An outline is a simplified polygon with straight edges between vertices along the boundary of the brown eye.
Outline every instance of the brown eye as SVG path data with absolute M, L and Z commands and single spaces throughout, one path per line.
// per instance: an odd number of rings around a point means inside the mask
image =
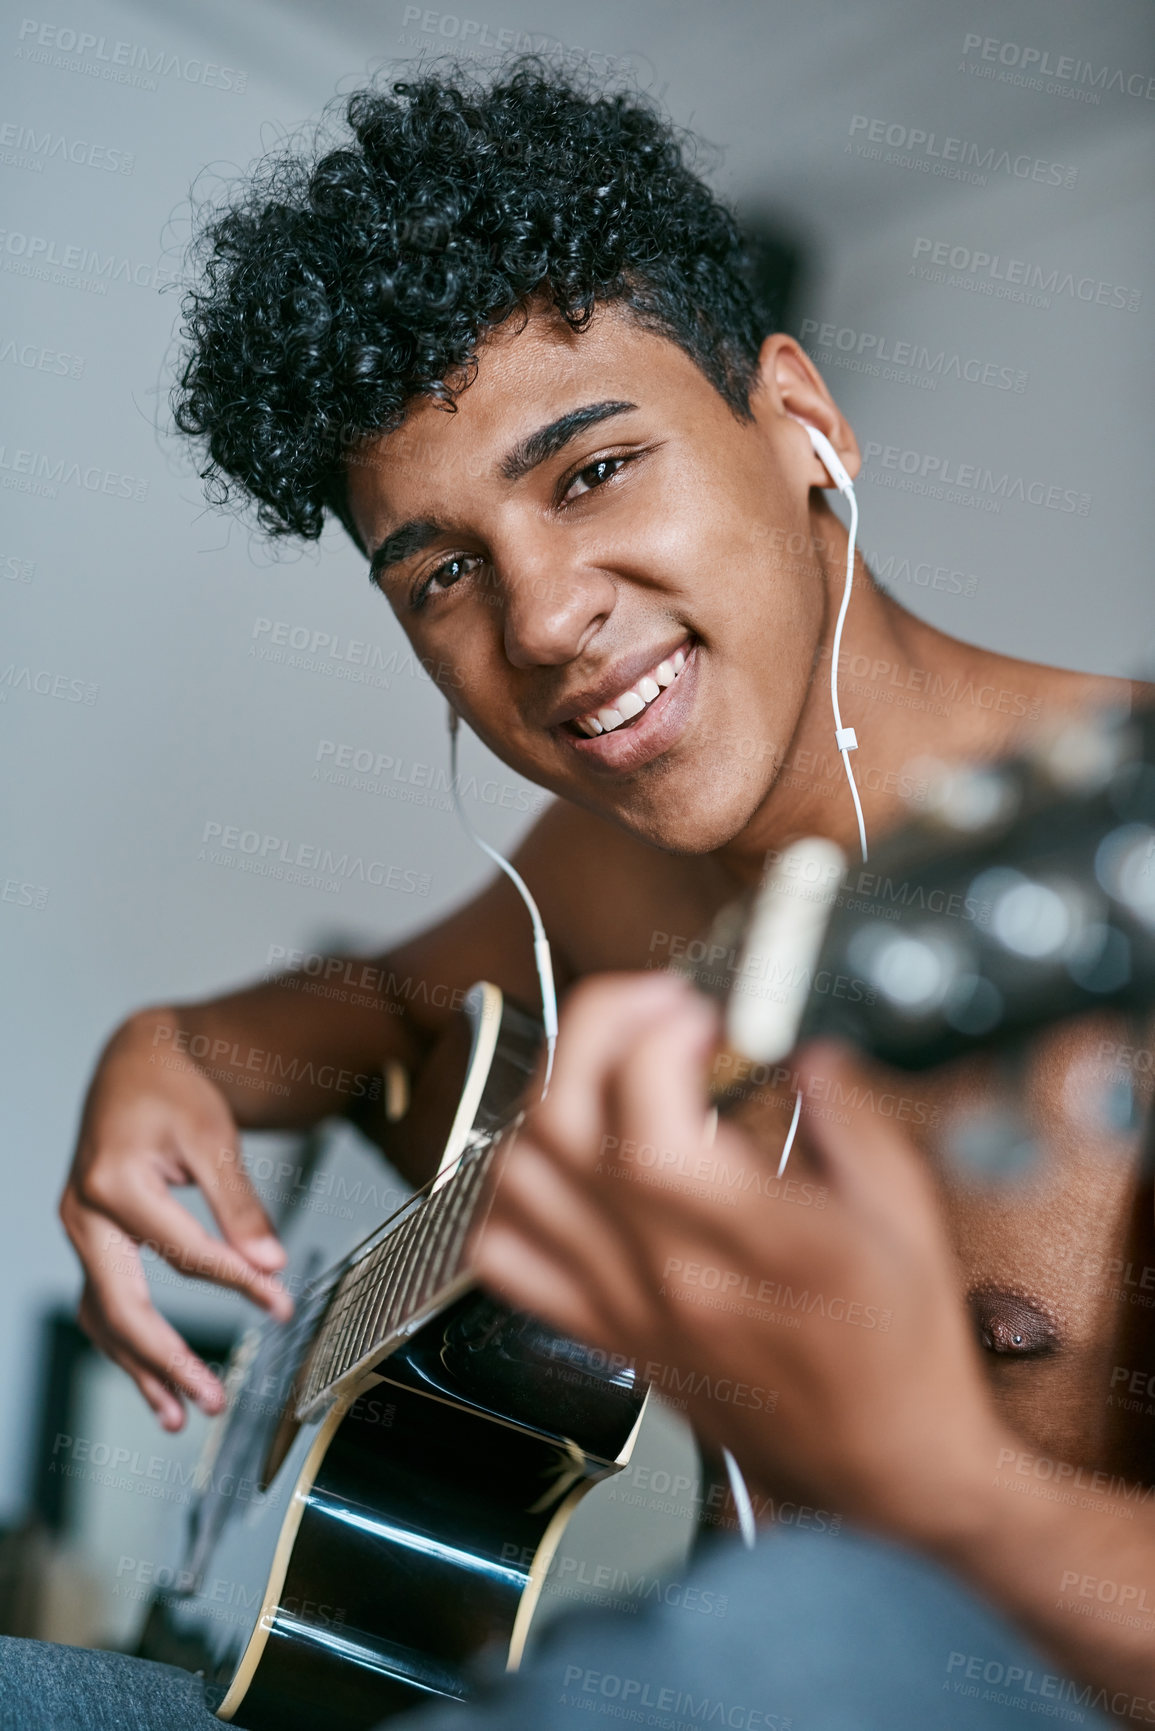
M 610 457 L 597 460 L 577 473 L 566 492 L 567 498 L 580 497 L 604 484 L 620 471 L 626 460 L 622 457 Z
M 1060 1344 L 1059 1332 L 1052 1317 L 1037 1303 L 1018 1293 L 991 1286 L 973 1289 L 967 1298 L 980 1343 L 985 1350 L 1000 1356 L 1037 1357 L 1052 1353 Z

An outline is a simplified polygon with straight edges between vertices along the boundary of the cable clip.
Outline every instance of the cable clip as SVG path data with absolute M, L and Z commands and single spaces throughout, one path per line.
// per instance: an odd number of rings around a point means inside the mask
M 836 731 L 836 744 L 839 751 L 850 751 L 858 749 L 858 743 L 855 731 L 852 727 L 838 727 Z

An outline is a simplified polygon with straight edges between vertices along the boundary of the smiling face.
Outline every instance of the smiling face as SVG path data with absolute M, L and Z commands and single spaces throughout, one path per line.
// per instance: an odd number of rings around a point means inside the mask
M 397 430 L 369 441 L 348 471 L 348 505 L 382 587 L 419 656 L 454 668 L 453 703 L 497 756 L 527 778 L 669 850 L 712 851 L 742 832 L 767 796 L 806 699 L 827 603 L 823 568 L 811 549 L 810 487 L 824 477 L 792 412 L 816 422 L 845 450 L 850 437 L 807 359 L 787 337 L 768 339 L 749 421 L 739 420 L 683 350 L 611 305 L 580 334 L 545 313 L 507 322 L 485 341 L 476 378 L 458 397 L 456 413 L 422 398 Z

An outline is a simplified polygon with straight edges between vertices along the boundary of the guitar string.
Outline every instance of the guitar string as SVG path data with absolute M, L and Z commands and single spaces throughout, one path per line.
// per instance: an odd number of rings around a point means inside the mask
M 273 1376 L 297 1355 L 298 1349 L 314 1328 L 318 1317 L 329 1302 L 335 1290 L 349 1273 L 359 1267 L 364 1271 L 356 1278 L 363 1279 L 372 1271 L 368 1263 L 374 1249 L 368 1250 L 358 1264 L 358 1253 L 382 1231 L 386 1221 L 370 1232 L 343 1258 L 314 1278 L 323 1285 L 315 1285 L 300 1313 L 285 1326 L 286 1332 L 279 1338 L 279 1349 L 265 1373 Z M 417 1192 L 397 1213 L 410 1210 L 380 1242 L 382 1248 L 413 1219 L 421 1215 L 434 1198 L 433 1185 L 438 1184 L 438 1174 L 424 1187 L 426 1195 Z M 448 1180 L 442 1179 L 442 1185 L 454 1184 L 476 1160 L 491 1149 L 499 1138 L 496 1134 L 482 1146 L 466 1149 Z M 351 1301 L 362 1295 L 350 1288 Z
M 307 1301 L 308 1309 L 300 1312 L 285 1327 L 287 1331 L 281 1338 L 281 1350 L 268 1370 L 270 1375 L 294 1354 L 303 1338 L 311 1331 L 320 1307 L 329 1301 L 334 1290 L 352 1269 L 358 1265 L 358 1253 L 371 1246 L 360 1259 L 366 1264 L 373 1251 L 373 1240 L 379 1238 L 392 1219 L 399 1223 L 379 1241 L 381 1248 L 431 1201 L 437 1187 L 454 1184 L 467 1167 L 494 1149 L 504 1135 L 520 1121 L 520 1111 L 502 1123 L 480 1134 L 472 1146 L 467 1146 L 448 1175 L 437 1173 L 393 1214 L 370 1231 L 344 1256 L 315 1278 L 314 1289 Z

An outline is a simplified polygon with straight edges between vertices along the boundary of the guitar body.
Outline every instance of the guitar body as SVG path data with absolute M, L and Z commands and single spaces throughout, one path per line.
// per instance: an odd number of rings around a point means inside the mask
M 347 1378 L 322 1411 L 297 1421 L 292 1406 L 313 1346 L 312 1334 L 287 1355 L 282 1330 L 267 1325 L 242 1341 L 230 1373 L 230 1407 L 200 1472 L 185 1558 L 151 1608 L 139 1651 L 204 1674 L 221 1719 L 257 1731 L 356 1731 L 436 1698 L 466 1699 L 469 1669 L 478 1661 L 516 1667 L 546 1572 L 570 1514 L 586 1491 L 627 1463 L 646 1397 L 633 1374 L 498 1303 L 466 1282 L 376 1361 Z M 490 986 L 472 993 L 473 1052 L 442 1170 L 459 1157 L 453 1142 L 493 1128 L 532 1058 L 532 1025 Z

